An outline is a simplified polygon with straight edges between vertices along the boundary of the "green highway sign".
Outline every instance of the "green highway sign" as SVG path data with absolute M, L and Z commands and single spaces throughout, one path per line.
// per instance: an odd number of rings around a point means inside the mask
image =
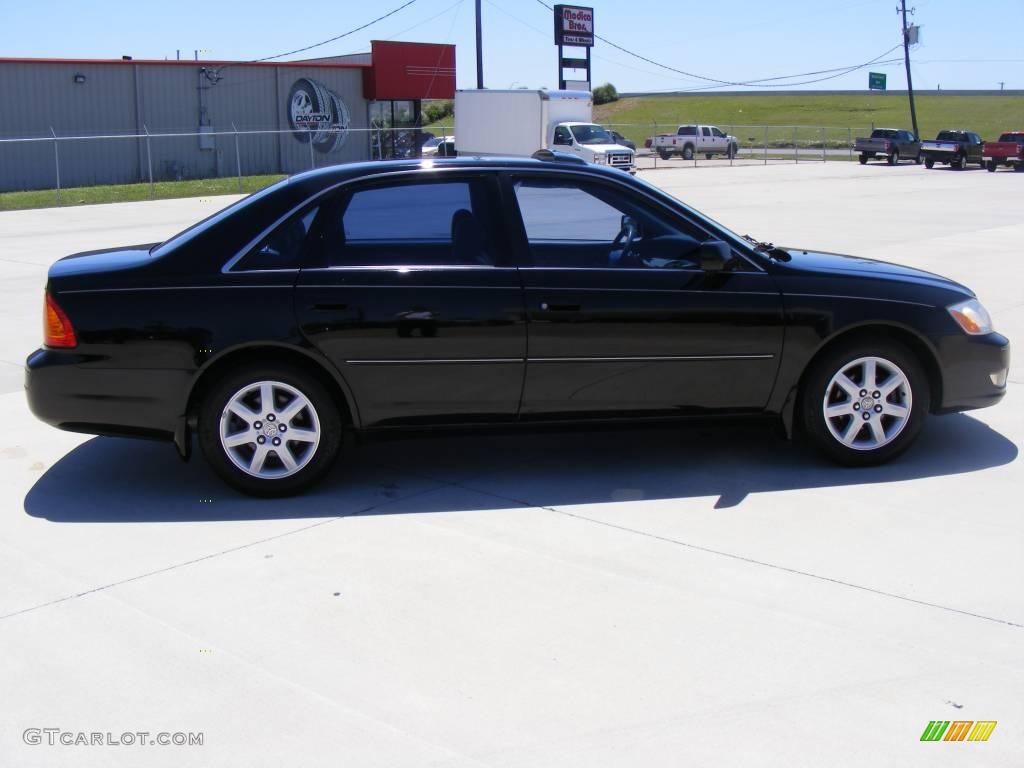
M 869 90 L 886 90 L 886 74 L 884 73 L 869 72 Z

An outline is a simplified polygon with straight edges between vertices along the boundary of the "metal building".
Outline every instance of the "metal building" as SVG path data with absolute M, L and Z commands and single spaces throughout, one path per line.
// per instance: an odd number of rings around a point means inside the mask
M 416 151 L 421 99 L 453 98 L 455 85 L 455 50 L 451 45 L 373 41 L 370 54 L 294 62 L 263 62 L 145 60 L 0 59 L 0 139 L 37 139 L 33 141 L 0 141 L 0 191 L 294 172 L 335 163 L 401 155 Z

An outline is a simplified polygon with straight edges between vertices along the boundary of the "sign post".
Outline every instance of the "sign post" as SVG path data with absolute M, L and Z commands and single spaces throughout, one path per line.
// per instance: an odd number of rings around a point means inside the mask
M 558 4 L 554 6 L 554 21 L 555 43 L 558 47 L 558 74 L 559 90 L 566 89 L 565 69 L 585 69 L 588 90 L 592 87 L 591 68 L 591 48 L 594 44 L 594 19 L 593 8 Z M 564 47 L 585 48 L 585 58 L 568 58 L 564 56 Z
M 887 77 L 885 73 L 869 72 L 869 90 L 877 90 L 886 91 L 886 81 Z

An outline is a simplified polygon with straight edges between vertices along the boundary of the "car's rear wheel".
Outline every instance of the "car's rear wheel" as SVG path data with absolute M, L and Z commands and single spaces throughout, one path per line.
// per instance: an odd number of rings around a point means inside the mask
M 926 169 L 932 169 L 934 165 L 934 160 L 930 158 L 925 158 L 924 162 Z
M 899 163 L 900 157 L 899 150 L 895 150 L 887 157 L 887 161 L 889 165 L 895 165 Z
M 258 496 L 282 496 L 297 493 L 309 487 L 327 472 L 338 455 L 341 443 L 341 421 L 337 405 L 327 390 L 318 380 L 299 369 L 283 365 L 248 367 L 227 376 L 215 384 L 204 399 L 199 414 L 199 441 L 204 454 L 214 470 L 228 484 L 245 493 Z
M 834 461 L 848 466 L 864 466 L 888 461 L 909 447 L 920 431 L 929 411 L 930 395 L 925 373 L 918 359 L 909 349 L 895 341 L 881 340 L 841 345 L 823 355 L 808 373 L 801 399 L 802 420 L 805 433 L 813 445 Z
M 657 152 L 659 156 L 662 160 L 668 160 L 671 156 L 671 152 L 666 149 L 662 148 L 657 148 Z
M 990 172 L 995 172 L 997 166 L 995 160 L 989 160 L 986 165 L 987 170 Z
M 682 151 L 682 156 L 684 160 L 692 160 L 694 156 L 694 147 L 690 145 L 686 145 Z
M 956 170 L 961 170 L 965 168 L 966 162 L 963 157 L 958 156 L 952 160 L 950 164 L 952 168 Z

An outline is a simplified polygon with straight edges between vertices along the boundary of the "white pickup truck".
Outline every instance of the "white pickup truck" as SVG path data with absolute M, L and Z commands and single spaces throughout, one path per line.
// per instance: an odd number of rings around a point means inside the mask
M 733 136 L 728 135 L 715 126 L 689 124 L 691 125 L 679 125 L 675 134 L 660 134 L 650 138 L 648 146 L 658 153 L 661 158 L 667 160 L 674 154 L 679 154 L 684 160 L 691 160 L 698 154 L 704 154 L 709 160 L 716 155 L 725 155 L 730 158 L 735 157 L 738 150 L 738 140 Z
M 592 96 L 589 91 L 525 90 L 457 90 L 455 96 L 455 132 L 458 137 L 458 155 L 532 156 L 538 149 L 553 149 L 573 154 L 588 163 L 617 168 L 632 174 L 636 172 L 634 151 L 616 143 L 610 132 L 592 121 Z

